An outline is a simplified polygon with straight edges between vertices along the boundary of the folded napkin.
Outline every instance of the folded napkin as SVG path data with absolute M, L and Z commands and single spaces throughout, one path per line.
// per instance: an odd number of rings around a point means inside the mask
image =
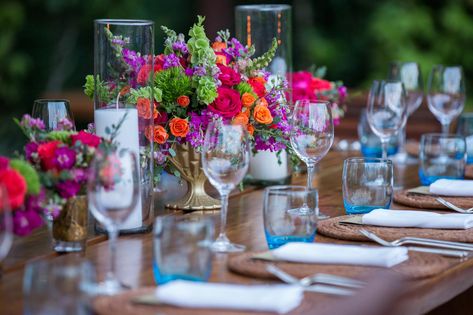
M 429 189 L 430 193 L 438 195 L 451 196 L 458 196 L 473 197 L 473 180 L 459 180 L 443 179 L 439 179 L 430 185 Z
M 271 251 L 272 256 L 278 260 L 282 260 L 292 262 L 309 263 L 332 264 L 359 265 L 368 266 L 391 267 L 396 265 L 408 259 L 408 253 L 407 248 L 401 247 L 392 248 L 382 247 L 374 247 L 351 245 L 314 243 L 306 243 L 292 242 L 284 245 L 276 249 Z
M 240 310 L 261 311 L 276 312 L 280 314 L 288 312 L 297 307 L 301 302 L 303 298 L 303 290 L 300 286 L 280 285 L 243 285 L 216 283 L 193 282 L 181 280 L 177 280 L 158 287 L 156 291 L 156 296 L 159 301 L 163 303 L 181 307 L 200 308 L 235 309 Z
M 372 225 L 390 227 L 414 227 L 421 228 L 444 229 L 468 229 L 473 227 L 473 214 L 463 214 L 459 213 L 445 214 L 441 214 L 433 212 L 423 211 L 391 210 L 385 209 L 375 209 L 369 213 L 362 215 L 362 223 L 368 225 Z

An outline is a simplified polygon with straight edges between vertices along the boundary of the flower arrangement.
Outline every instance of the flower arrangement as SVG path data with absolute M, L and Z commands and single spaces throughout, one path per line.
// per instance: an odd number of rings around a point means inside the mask
M 341 81 L 331 82 L 323 79 L 326 71 L 325 66 L 320 68 L 315 68 L 311 71 L 302 71 L 291 73 L 290 75 L 292 79 L 293 93 L 293 102 L 306 99 L 315 101 L 316 100 L 326 100 L 331 102 L 333 120 L 335 125 L 339 124 L 344 115 L 343 104 L 347 96 L 347 89 Z
M 8 205 L 12 212 L 13 224 L 13 232 L 19 236 L 24 236 L 29 234 L 35 229 L 39 227 L 43 224 L 42 215 L 44 212 L 42 205 L 44 198 L 44 192 L 41 188 L 38 174 L 32 166 L 24 160 L 18 159 L 9 159 L 0 155 L 0 182 L 4 187 L 8 200 Z
M 246 128 L 254 143 L 254 150 L 280 151 L 286 149 L 292 153 L 288 139 L 290 126 L 287 118 L 289 111 L 284 92 L 287 87 L 285 78 L 280 79 L 270 78 L 270 73 L 264 70 L 273 57 L 277 48 L 276 39 L 269 51 L 257 58 L 252 58 L 255 47 L 245 47 L 236 38 L 231 38 L 228 31 L 220 31 L 214 42 L 208 40 L 203 26 L 204 18 L 199 16 L 198 22 L 190 28 L 188 41 L 183 35 L 163 26 L 162 29 L 167 36 L 164 43 L 164 53 L 156 56 L 143 56 L 125 48 L 127 39 L 109 34 L 110 43 L 119 59 L 123 69 L 131 80 L 121 83 L 103 81 L 90 75 L 86 77 L 85 92 L 91 98 L 94 94 L 94 89 L 101 102 L 113 89 L 122 101 L 137 108 L 139 119 L 154 119 L 154 126 L 149 126 L 144 130 L 146 137 L 155 143 L 154 159 L 158 167 L 165 167 L 168 155 L 174 156 L 173 144 L 182 144 L 189 143 L 195 150 L 201 150 L 206 129 L 210 121 L 217 119 L 230 121 L 234 124 L 241 124 Z M 153 88 L 144 87 L 150 76 L 153 81 Z M 146 58 L 154 58 L 154 67 L 149 66 Z M 149 104 L 151 92 L 154 99 L 153 104 Z

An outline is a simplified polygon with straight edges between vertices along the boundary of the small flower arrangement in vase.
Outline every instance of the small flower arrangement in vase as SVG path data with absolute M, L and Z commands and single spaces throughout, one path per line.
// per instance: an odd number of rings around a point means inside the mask
M 215 209 L 221 207 L 218 201 L 206 195 L 204 185 L 206 180 L 200 161 L 200 151 L 202 147 L 206 130 L 212 120 L 224 120 L 244 126 L 252 139 L 255 149 L 260 150 L 280 151 L 287 149 L 292 153 L 289 143 L 289 126 L 287 118 L 289 111 L 284 92 L 287 87 L 285 79 L 279 80 L 269 80 L 270 73 L 264 70 L 271 60 L 277 48 L 276 39 L 269 51 L 257 58 L 252 58 L 254 47 L 245 47 L 236 38 L 231 38 L 228 31 L 220 31 L 213 43 L 207 38 L 203 25 L 205 18 L 198 16 L 198 22 L 191 27 L 187 41 L 184 36 L 166 27 L 161 27 L 167 36 L 164 43 L 164 53 L 153 57 L 154 63 L 152 68 L 143 61 L 151 56 L 143 56 L 120 48 L 124 62 L 134 69 L 137 82 L 146 82 L 151 75 L 153 82 L 153 89 L 126 87 L 122 97 L 128 98 L 127 103 L 135 104 L 140 118 L 154 118 L 154 125 L 146 127 L 145 135 L 155 143 L 154 158 L 158 170 L 165 168 L 186 180 L 190 185 L 187 195 L 181 200 L 167 206 L 171 208 L 194 210 Z M 93 88 L 107 86 L 107 82 L 96 82 L 92 76 L 88 76 L 85 88 L 88 95 L 93 95 Z M 148 100 L 149 93 L 153 93 L 155 101 L 151 108 Z

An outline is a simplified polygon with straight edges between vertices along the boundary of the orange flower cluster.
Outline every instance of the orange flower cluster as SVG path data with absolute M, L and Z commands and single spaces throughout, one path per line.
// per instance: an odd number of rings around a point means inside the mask
M 175 136 L 176 137 L 184 137 L 188 134 L 189 130 L 189 125 L 186 119 L 178 118 L 176 117 L 172 119 L 169 123 L 171 134 Z
M 145 134 L 146 138 L 159 144 L 164 144 L 167 140 L 169 138 L 169 134 L 166 131 L 164 127 L 160 125 L 155 125 L 157 126 L 149 126 L 145 128 Z
M 140 97 L 140 98 L 137 99 L 137 105 L 136 105 L 138 112 L 138 116 L 141 118 L 146 119 L 150 119 L 153 115 L 154 117 L 154 105 L 153 108 L 153 113 L 151 110 L 151 104 L 149 99 Z

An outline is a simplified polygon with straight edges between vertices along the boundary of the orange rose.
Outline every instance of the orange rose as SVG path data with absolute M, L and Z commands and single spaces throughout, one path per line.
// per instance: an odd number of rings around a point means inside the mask
M 253 125 L 249 124 L 247 127 L 247 130 L 250 135 L 253 136 L 255 129 Z
M 227 60 L 226 56 L 222 55 L 216 55 L 216 64 L 222 64 L 226 66 L 227 64 Z
M 245 107 L 249 107 L 253 105 L 256 100 L 255 96 L 253 94 L 246 92 L 242 95 L 241 99 L 242 105 Z
M 137 99 L 137 108 L 139 117 L 146 119 L 150 119 L 152 116 L 151 108 L 151 104 L 149 99 L 140 97 L 140 98 Z
M 185 137 L 189 131 L 189 126 L 187 120 L 180 118 L 174 117 L 169 123 L 171 134 L 177 137 Z
M 267 100 L 263 97 L 261 98 L 256 101 L 256 105 L 261 105 L 267 107 L 268 105 L 268 104 Z
M 232 124 L 237 125 L 241 125 L 245 126 L 247 125 L 249 121 L 249 117 L 244 113 L 238 113 L 233 119 Z
M 253 116 L 255 120 L 259 123 L 264 124 L 268 124 L 272 123 L 273 119 L 273 118 L 269 109 L 266 107 L 262 105 L 257 105 L 256 107 L 255 105 Z
M 177 98 L 177 103 L 182 107 L 186 107 L 190 104 L 190 100 L 188 96 L 184 95 L 182 95 Z
M 121 97 L 122 96 L 129 93 L 130 91 L 130 86 L 124 86 L 120 91 L 119 93 Z
M 243 109 L 245 110 L 240 113 L 244 115 L 249 119 L 250 117 L 250 109 L 246 108 Z
M 212 43 L 212 47 L 214 51 L 218 52 L 223 51 L 221 50 L 227 48 L 227 47 L 226 43 L 222 42 L 217 42 L 219 41 Z
M 164 144 L 168 138 L 169 136 L 165 129 L 161 126 L 159 125 L 154 127 L 150 126 L 149 126 L 145 128 L 145 134 L 146 138 L 159 144 Z
M 260 84 L 264 85 L 266 84 L 266 80 L 262 77 L 254 77 L 253 80 L 260 83 Z

